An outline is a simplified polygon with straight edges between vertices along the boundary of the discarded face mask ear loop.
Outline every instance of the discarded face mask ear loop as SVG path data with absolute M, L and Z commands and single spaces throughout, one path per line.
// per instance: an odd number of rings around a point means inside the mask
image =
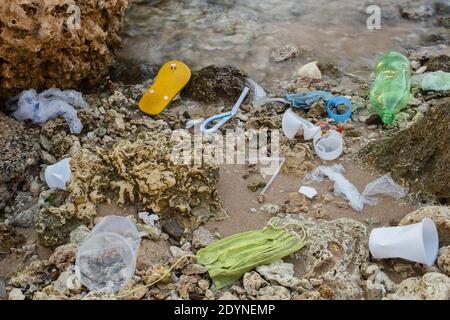
M 299 241 L 305 241 L 307 237 L 307 232 L 303 224 L 291 218 L 286 221 L 282 221 L 282 219 L 278 217 L 273 217 L 273 218 L 269 220 L 268 225 L 274 229 L 278 230 L 282 230 L 283 229 L 287 231 L 287 227 L 292 226 L 298 227 L 300 228 L 302 233 L 302 237 Z

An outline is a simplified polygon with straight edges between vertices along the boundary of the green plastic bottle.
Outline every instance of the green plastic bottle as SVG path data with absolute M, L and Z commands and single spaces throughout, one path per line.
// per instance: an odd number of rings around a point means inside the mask
M 409 60 L 403 55 L 397 52 L 392 51 L 385 55 L 377 62 L 375 70 L 375 80 L 370 93 L 370 99 L 371 103 L 375 108 L 379 114 L 384 124 L 391 124 L 394 120 L 397 113 L 408 105 L 411 95 L 411 68 Z

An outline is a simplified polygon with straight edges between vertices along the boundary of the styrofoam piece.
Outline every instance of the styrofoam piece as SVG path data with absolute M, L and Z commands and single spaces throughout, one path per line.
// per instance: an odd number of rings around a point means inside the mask
M 54 164 L 49 166 L 46 168 L 44 176 L 47 184 L 50 189 L 57 189 L 66 190 L 66 184 L 69 180 L 71 176 L 70 162 L 71 158 L 66 158 Z
M 437 257 L 439 246 L 439 239 L 437 230 L 434 222 L 428 218 L 424 218 L 420 223 L 404 226 L 377 228 L 372 230 L 369 240 L 369 248 L 372 255 L 375 259 L 396 258 L 402 258 L 411 261 L 422 263 L 428 266 L 432 266 Z
M 317 190 L 311 187 L 305 186 L 301 186 L 298 192 L 304 195 L 310 199 L 314 198 L 317 194 Z
M 323 136 L 316 136 L 314 139 L 314 147 L 317 154 L 322 160 L 331 161 L 336 159 L 342 154 L 343 150 L 343 146 L 344 142 L 341 134 L 334 130 L 330 130 L 328 133 Z
M 283 115 L 282 124 L 282 129 L 285 135 L 289 139 L 294 139 L 294 138 L 300 130 L 303 130 L 304 140 L 310 140 L 320 135 L 321 130 L 319 126 L 316 126 L 310 122 L 302 118 L 295 113 L 292 109 L 288 109 Z

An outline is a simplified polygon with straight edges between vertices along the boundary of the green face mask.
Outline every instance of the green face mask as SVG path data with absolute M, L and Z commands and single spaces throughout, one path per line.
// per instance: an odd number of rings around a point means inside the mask
M 293 253 L 301 249 L 306 243 L 304 239 L 290 233 L 285 229 L 289 224 L 279 227 L 272 224 L 264 229 L 246 232 L 230 236 L 220 240 L 202 249 L 197 252 L 197 262 L 205 266 L 214 282 L 215 286 L 219 289 L 232 284 L 241 278 L 243 274 L 251 270 L 257 266 L 269 264 Z

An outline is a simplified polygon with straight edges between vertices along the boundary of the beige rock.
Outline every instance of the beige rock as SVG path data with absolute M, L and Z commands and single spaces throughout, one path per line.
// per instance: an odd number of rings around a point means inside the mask
M 10 291 L 8 299 L 11 300 L 25 300 L 26 297 L 25 296 L 22 291 L 23 290 L 17 289 L 19 288 L 15 288 Z
M 398 286 L 398 290 L 394 293 L 389 295 L 384 299 L 389 300 L 446 300 L 450 299 L 450 278 L 446 275 L 434 272 L 426 274 L 422 277 L 409 278 L 401 282 Z
M 207 246 L 215 241 L 215 237 L 211 233 L 209 230 L 202 226 L 201 226 L 193 232 L 192 239 L 192 244 L 194 248 L 199 249 Z
M 370 300 L 379 300 L 383 298 L 388 293 L 392 293 L 397 289 L 397 285 L 382 271 L 379 271 L 374 274 L 365 282 L 367 293 L 367 298 Z
M 294 265 L 290 263 L 285 263 L 281 260 L 273 263 L 269 265 L 258 266 L 255 270 L 259 273 L 268 281 L 272 283 L 277 283 L 283 286 L 295 289 L 300 285 L 300 280 L 294 276 Z
M 320 70 L 317 65 L 318 61 L 314 61 L 303 66 L 297 71 L 297 76 L 299 79 L 316 80 L 320 80 L 322 79 L 322 75 Z
M 351 219 L 345 218 L 338 219 L 331 221 L 321 221 L 318 223 L 310 219 L 306 219 L 300 216 L 296 216 L 299 222 L 304 224 L 307 231 L 307 245 L 295 255 L 303 262 L 305 269 L 304 278 L 312 278 L 321 279 L 330 286 L 334 293 L 333 299 L 359 299 L 363 297 L 362 282 L 360 268 L 364 263 L 368 262 L 369 255 L 368 246 L 368 233 L 366 228 L 363 224 Z
M 257 298 L 257 300 L 290 300 L 291 296 L 290 292 L 287 288 L 280 286 L 266 286 L 258 291 Z
M 229 292 L 225 292 L 223 295 L 218 298 L 218 300 L 239 300 L 239 298 L 234 295 L 233 294 Z
M 16 93 L 20 90 L 32 88 L 38 89 L 55 87 L 64 88 L 73 88 L 82 83 L 89 84 L 97 84 L 114 60 L 113 50 L 119 47 L 120 41 L 118 34 L 120 30 L 124 13 L 127 6 L 127 0 L 113 0 L 109 1 L 99 0 L 59 0 L 45 1 L 23 0 L 3 0 L 0 9 L 0 23 L 2 30 L 0 37 L 0 68 L 1 72 L 0 95 L 5 97 Z M 80 25 L 77 25 L 76 8 L 79 8 Z M 70 7 L 76 3 L 76 7 Z
M 438 261 L 437 259 L 437 264 L 440 269 L 444 273 L 448 276 L 450 276 L 450 246 L 445 246 L 447 247 L 442 247 L 439 252 Z
M 258 294 L 258 290 L 262 287 L 268 285 L 268 282 L 261 277 L 257 272 L 253 271 L 252 272 L 248 272 L 244 274 L 243 280 L 243 284 L 244 288 L 248 295 L 255 296 Z

